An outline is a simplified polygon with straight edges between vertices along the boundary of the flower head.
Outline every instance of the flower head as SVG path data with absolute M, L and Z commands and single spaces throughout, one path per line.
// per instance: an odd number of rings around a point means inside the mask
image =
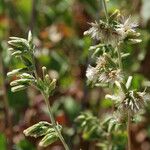
M 106 57 L 105 56 L 101 56 L 97 58 L 96 64 L 97 66 L 95 67 L 99 68 L 102 68 L 106 66 L 107 62 Z
M 133 91 L 129 91 L 125 96 L 124 94 L 124 98 L 123 98 L 121 103 L 119 107 L 121 109 L 126 109 L 132 112 L 133 113 L 135 113 L 139 111 L 143 108 L 144 108 L 144 107 L 146 103 L 148 99 L 149 101 L 149 98 L 147 94 L 145 93 L 147 92 L 139 92 Z
M 116 69 L 118 70 L 114 70 L 107 72 L 100 73 L 102 74 L 99 76 L 99 82 L 105 83 L 109 83 L 114 84 L 116 80 L 117 81 L 120 82 L 123 80 L 123 76 L 120 69 Z
M 129 16 L 126 20 L 125 17 L 122 17 L 120 22 L 117 26 L 116 30 L 120 36 L 120 37 L 123 41 L 130 33 L 131 36 L 131 34 L 133 35 L 137 35 L 135 30 L 138 25 L 137 23 L 130 19 L 132 18 L 130 17 Z
M 150 98 L 148 94 L 145 92 L 139 92 L 131 90 L 126 93 L 124 93 L 121 91 L 116 95 L 106 95 L 106 98 L 110 99 L 114 101 L 116 101 L 117 107 L 118 105 L 118 110 L 128 113 L 126 112 L 130 111 L 131 113 L 135 113 L 139 111 L 144 108 L 147 102 Z
M 83 33 L 85 34 L 83 35 L 90 35 L 93 39 L 100 40 L 102 43 L 111 44 L 113 45 L 118 43 L 119 38 L 119 34 L 118 33 L 115 29 L 115 27 L 110 24 L 106 23 L 101 20 L 98 22 L 93 23 L 89 24 L 91 25 L 91 28 Z
M 97 68 L 93 67 L 89 65 L 86 72 L 86 76 L 89 81 L 95 83 L 97 80 L 98 76 L 98 72 Z

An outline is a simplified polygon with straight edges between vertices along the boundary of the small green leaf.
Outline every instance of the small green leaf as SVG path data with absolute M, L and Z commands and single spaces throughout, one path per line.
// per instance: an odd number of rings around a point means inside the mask
M 12 71 L 7 73 L 7 76 L 10 77 L 18 74 L 21 73 L 28 71 L 29 71 L 28 68 L 24 67 L 26 68 L 21 68 L 12 70 Z
M 29 79 L 17 79 L 19 80 L 15 80 L 10 83 L 11 86 L 16 86 L 21 84 L 26 85 L 27 85 L 33 80 Z
M 24 131 L 23 133 L 27 136 L 32 136 L 36 138 L 40 136 L 46 135 L 48 131 L 48 130 L 52 128 L 52 125 L 50 123 L 43 121 L 40 122 L 30 127 L 25 130 Z
M 50 133 L 44 136 L 44 138 L 40 141 L 39 146 L 46 147 L 51 144 L 58 140 L 59 139 L 56 133 L 55 132 L 51 132 L 53 133 Z
M 32 40 L 32 34 L 30 30 L 28 33 L 28 42 L 30 43 Z
M 10 91 L 15 92 L 26 89 L 27 87 L 27 85 L 17 85 L 19 86 L 15 86 L 10 89 L 12 90 Z

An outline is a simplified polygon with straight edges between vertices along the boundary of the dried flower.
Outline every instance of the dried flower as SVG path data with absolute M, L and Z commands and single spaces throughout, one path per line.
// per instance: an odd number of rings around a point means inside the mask
M 131 90 L 126 93 L 121 92 L 116 95 L 106 95 L 105 97 L 114 101 L 115 101 L 118 107 L 118 110 L 125 112 L 123 113 L 130 111 L 131 113 L 135 113 L 143 109 L 145 106 L 148 100 L 150 99 L 148 94 L 145 92 L 139 92 Z
M 107 62 L 106 57 L 102 56 L 101 56 L 99 57 L 98 57 L 96 62 L 97 66 L 95 67 L 100 68 L 104 68 L 106 66 Z
M 107 72 L 100 73 L 102 74 L 100 75 L 98 80 L 100 81 L 98 82 L 105 83 L 109 83 L 114 84 L 115 82 L 116 81 L 121 82 L 123 80 L 123 76 L 120 70 L 121 69 L 116 69 L 118 70 L 114 70 Z
M 114 45 L 118 43 L 119 38 L 119 34 L 118 33 L 112 25 L 104 22 L 101 20 L 98 22 L 92 23 L 89 25 L 93 26 L 88 30 L 84 32 L 84 35 L 90 35 L 93 39 L 100 40 L 102 43 Z
M 139 34 L 134 34 L 136 33 L 135 28 L 139 25 L 137 23 L 132 20 L 131 21 L 131 17 L 128 17 L 126 20 L 124 16 L 123 18 L 122 16 L 121 23 L 118 24 L 116 30 L 120 36 L 120 39 L 123 40 L 129 35 L 132 36 L 130 35 L 139 36 Z
M 120 101 L 122 101 L 119 107 L 119 109 L 128 109 L 126 110 L 133 112 L 131 113 L 135 113 L 139 111 L 143 108 L 144 108 L 144 107 L 146 103 L 148 99 L 149 101 L 149 99 L 148 95 L 144 92 L 129 91 L 126 95 L 125 94 L 123 98 L 122 96 L 122 100 Z
M 86 76 L 89 81 L 95 83 L 97 81 L 98 77 L 98 72 L 97 68 L 93 67 L 89 65 L 86 72 Z

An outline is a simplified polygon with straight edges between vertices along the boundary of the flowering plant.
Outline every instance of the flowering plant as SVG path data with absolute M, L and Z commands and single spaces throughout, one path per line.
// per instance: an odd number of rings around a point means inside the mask
M 107 11 L 106 0 L 102 0 L 103 4 L 105 13 L 106 20 L 101 20 L 93 22 L 95 23 L 90 23 L 91 26 L 89 30 L 85 31 L 84 34 L 89 36 L 96 41 L 97 45 L 91 46 L 89 50 L 93 52 L 91 59 L 95 62 L 91 66 L 91 64 L 87 67 L 86 76 L 89 84 L 93 86 L 99 86 L 111 88 L 116 89 L 112 95 L 106 94 L 105 98 L 113 101 L 114 107 L 114 113 L 108 117 L 107 116 L 99 122 L 100 129 L 97 128 L 97 125 L 92 125 L 95 126 L 88 131 L 91 133 L 101 131 L 101 138 L 107 140 L 108 140 L 108 135 L 112 135 L 110 137 L 114 135 L 114 131 L 118 130 L 118 133 L 120 127 L 124 128 L 124 126 L 127 122 L 128 144 L 128 150 L 131 150 L 132 148 L 130 133 L 130 128 L 131 124 L 134 120 L 135 114 L 140 114 L 143 110 L 149 99 L 149 95 L 147 94 L 145 90 L 141 92 L 131 88 L 132 82 L 132 76 L 128 76 L 125 72 L 123 68 L 123 63 L 122 59 L 126 57 L 131 54 L 125 53 L 121 48 L 121 44 L 129 42 L 133 44 L 141 42 L 140 35 L 136 30 L 138 24 L 132 20 L 131 16 L 127 17 L 122 16 L 119 10 L 114 11 L 114 13 L 109 16 Z M 77 120 L 83 128 L 83 133 L 90 128 L 89 118 L 85 116 L 87 115 L 82 114 L 77 118 Z M 115 148 L 111 145 L 116 144 L 115 141 L 113 144 L 111 143 L 105 145 L 105 148 L 110 149 Z M 104 142 L 99 144 L 103 147 Z M 105 130 L 106 126 L 108 128 Z
M 24 89 L 28 87 L 29 86 L 33 86 L 40 91 L 44 98 L 46 104 L 49 111 L 49 115 L 51 122 L 52 123 L 44 122 L 46 121 L 41 121 L 38 123 L 24 130 L 24 134 L 27 136 L 31 136 L 36 138 L 44 136 L 43 137 L 39 144 L 41 146 L 45 147 L 53 143 L 59 139 L 62 143 L 65 149 L 70 150 L 69 149 L 61 133 L 62 129 L 62 126 L 57 123 L 54 118 L 52 112 L 51 107 L 49 101 L 49 97 L 53 92 L 56 86 L 56 79 L 51 79 L 50 75 L 48 74 L 47 69 L 46 67 L 42 67 L 42 71 L 43 75 L 41 79 L 37 73 L 36 66 L 34 58 L 35 47 L 33 43 L 33 39 L 30 30 L 28 34 L 28 39 L 25 39 L 17 37 L 10 37 L 10 41 L 7 42 L 13 47 L 9 48 L 9 49 L 12 53 L 11 55 L 15 57 L 20 58 L 24 65 L 24 67 L 17 69 L 12 70 L 12 71 L 7 73 L 8 76 L 14 76 L 14 74 L 17 78 L 9 84 L 12 86 L 11 90 L 12 92 L 16 92 Z

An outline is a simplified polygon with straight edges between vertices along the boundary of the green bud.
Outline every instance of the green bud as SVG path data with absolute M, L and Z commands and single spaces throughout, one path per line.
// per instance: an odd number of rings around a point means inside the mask
M 56 133 L 54 132 L 52 133 L 50 133 L 45 136 L 44 137 L 41 141 L 40 140 L 39 146 L 46 147 L 51 144 L 58 140 L 59 139 Z
M 10 72 L 7 73 L 8 78 L 9 77 L 13 76 L 22 72 L 28 71 L 28 68 L 18 68 L 20 69 L 15 69 Z
M 81 115 L 77 117 L 76 120 L 77 121 L 85 119 L 85 116 L 83 115 Z
M 132 44 L 141 43 L 143 41 L 140 39 L 129 39 L 130 42 L 132 42 Z
M 131 76 L 129 76 L 127 81 L 126 84 L 126 88 L 129 89 L 130 88 L 133 77 Z
M 14 81 L 13 80 L 10 84 L 11 86 L 15 86 L 21 84 L 27 84 L 25 85 L 29 84 L 29 82 L 33 81 L 30 79 L 19 79 Z
M 117 8 L 110 17 L 111 20 L 117 19 L 115 18 L 118 17 L 120 14 L 120 12 Z
M 11 37 L 9 38 L 13 40 L 8 41 L 8 45 L 9 44 L 17 48 L 20 47 L 24 47 L 28 49 L 30 48 L 28 41 L 26 39 L 15 37 Z
M 8 48 L 8 51 L 14 51 L 14 49 L 12 48 Z
M 31 75 L 27 73 L 23 73 L 19 76 L 22 78 L 33 79 L 35 78 Z
M 21 69 L 16 69 L 12 70 L 12 71 L 7 73 L 7 76 L 12 76 L 19 73 Z
M 15 86 L 10 89 L 12 90 L 10 91 L 15 92 L 26 89 L 27 86 L 25 85 L 17 85 L 19 86 Z
M 20 55 L 22 52 L 18 50 L 18 51 L 13 52 L 11 55 L 13 56 Z
M 58 80 L 54 79 L 53 78 L 52 83 L 51 81 L 49 88 L 50 86 L 50 91 L 53 91 L 54 90 L 56 86 L 56 81 Z
M 43 79 L 44 77 L 45 76 L 47 72 L 47 69 L 44 65 L 42 68 Z
M 125 58 L 129 56 L 131 54 L 129 53 L 125 53 L 120 56 L 123 58 Z
M 48 74 L 46 74 L 44 80 L 45 78 L 46 83 L 49 84 L 51 80 Z
M 40 136 L 46 135 L 48 131 L 48 130 L 52 128 L 53 130 L 53 131 L 55 130 L 51 127 L 53 126 L 47 122 L 43 121 L 40 122 L 30 127 L 23 131 L 23 133 L 27 136 L 31 136 L 36 138 Z

